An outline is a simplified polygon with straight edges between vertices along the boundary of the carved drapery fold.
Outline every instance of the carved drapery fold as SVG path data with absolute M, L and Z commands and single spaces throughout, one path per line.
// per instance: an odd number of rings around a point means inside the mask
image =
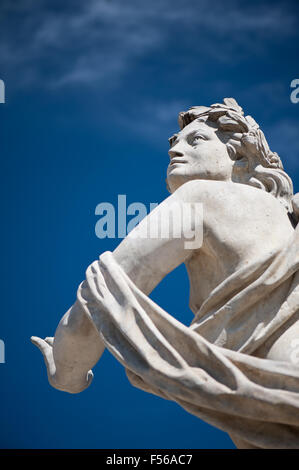
M 271 448 L 299 448 L 299 364 L 282 362 L 258 358 L 243 352 L 218 346 L 206 340 L 193 326 L 187 327 L 171 316 L 148 297 L 134 284 L 117 263 L 110 252 L 106 252 L 88 268 L 86 279 L 78 288 L 78 300 L 85 313 L 90 316 L 107 348 L 125 368 L 128 378 L 133 385 L 145 391 L 176 402 L 189 412 L 230 434 L 236 443 L 244 441 L 246 447 Z M 286 322 L 297 317 L 299 310 L 298 255 L 299 232 L 297 228 L 288 245 L 268 262 L 261 263 L 259 275 L 250 283 L 246 282 L 245 287 L 226 300 L 225 304 L 218 303 L 218 310 L 235 301 L 235 316 L 239 312 L 244 316 L 244 309 L 251 308 L 248 298 L 249 290 L 259 302 L 289 278 L 289 288 L 284 301 L 273 318 L 259 329 L 259 345 Z M 258 335 L 255 329 L 253 335 Z

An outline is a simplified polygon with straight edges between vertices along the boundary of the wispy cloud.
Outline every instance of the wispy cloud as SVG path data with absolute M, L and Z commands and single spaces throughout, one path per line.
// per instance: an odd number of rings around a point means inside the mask
M 50 86 L 61 86 L 72 83 L 91 83 L 96 81 L 102 85 L 115 84 L 141 60 L 153 52 L 160 53 L 161 49 L 171 41 L 186 45 L 186 52 L 190 46 L 201 55 L 206 55 L 220 61 L 233 56 L 235 61 L 241 61 L 245 51 L 257 47 L 255 41 L 259 38 L 273 38 L 277 34 L 281 36 L 289 36 L 296 33 L 296 24 L 295 17 L 289 9 L 277 4 L 269 8 L 266 3 L 260 2 L 252 6 L 244 3 L 240 9 L 240 1 L 216 1 L 212 3 L 207 0 L 188 0 L 184 2 L 177 0 L 161 0 L 157 2 L 141 2 L 137 0 L 89 0 L 82 2 L 76 0 L 62 4 L 55 1 L 40 0 L 38 3 L 31 0 L 19 0 L 17 7 L 14 2 L 3 0 L 0 9 L 2 22 L 0 49 L 2 70 L 12 71 L 26 82 L 38 81 Z
M 125 129 L 150 141 L 152 145 L 161 147 L 161 142 L 165 143 L 165 148 L 169 146 L 167 138 L 173 133 L 178 130 L 178 115 L 180 111 L 185 110 L 187 102 L 182 100 L 146 101 L 139 100 L 138 107 L 127 111 L 126 115 L 119 113 L 117 110 L 113 116 L 114 121 Z

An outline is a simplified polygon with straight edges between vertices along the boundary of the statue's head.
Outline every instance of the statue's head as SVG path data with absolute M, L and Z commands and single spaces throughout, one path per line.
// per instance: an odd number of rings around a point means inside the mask
M 278 155 L 270 150 L 264 135 L 259 126 L 251 116 L 245 116 L 242 109 L 233 98 L 225 98 L 223 104 L 214 104 L 209 107 L 199 106 L 179 114 L 179 120 L 180 132 L 169 139 L 170 143 L 169 155 L 171 160 L 167 172 L 167 182 L 170 192 L 174 191 L 186 181 L 194 179 L 205 179 L 237 182 L 250 185 L 270 193 L 282 203 L 288 211 L 292 212 L 292 205 L 293 187 L 291 179 L 283 170 L 283 166 Z

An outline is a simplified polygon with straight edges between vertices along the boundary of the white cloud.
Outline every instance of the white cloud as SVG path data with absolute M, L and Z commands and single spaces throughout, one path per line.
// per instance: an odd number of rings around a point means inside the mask
M 163 0 L 149 2 L 137 0 L 88 0 L 84 2 L 74 1 L 53 7 L 57 3 L 44 0 L 37 3 L 30 0 L 19 0 L 17 9 L 15 4 L 4 0 L 1 6 L 3 24 L 0 51 L 3 69 L 18 71 L 24 81 L 43 80 L 46 85 L 59 86 L 71 83 L 90 83 L 94 81 L 103 85 L 115 83 L 134 67 L 137 61 L 153 51 L 157 51 L 171 40 L 176 40 L 179 44 L 187 39 L 186 52 L 193 47 L 198 56 L 211 56 L 216 60 L 226 60 L 233 57 L 234 61 L 242 60 L 243 52 L 257 46 L 254 41 L 259 37 L 270 38 L 276 35 L 291 36 L 296 30 L 295 16 L 288 9 L 277 5 L 269 8 L 262 2 L 258 5 L 240 8 L 239 1 L 214 1 L 212 5 L 209 0 Z M 194 35 L 194 43 L 190 40 Z
M 127 111 L 125 115 L 115 110 L 113 117 L 114 122 L 116 122 L 125 129 L 144 138 L 154 146 L 161 148 L 161 143 L 165 143 L 165 147 L 168 148 L 168 138 L 179 129 L 178 122 L 178 116 L 179 112 L 186 109 L 186 101 L 173 100 L 165 101 L 155 101 L 139 101 L 137 107 Z

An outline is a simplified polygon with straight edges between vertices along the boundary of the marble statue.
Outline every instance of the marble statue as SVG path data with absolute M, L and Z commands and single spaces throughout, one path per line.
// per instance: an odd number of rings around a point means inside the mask
M 71 393 L 81 392 L 90 385 L 93 378 L 92 370 L 106 347 L 125 368 L 129 381 L 138 388 L 176 402 L 189 412 L 228 433 L 238 448 L 299 448 L 299 253 L 298 196 L 294 196 L 292 182 L 284 170 L 279 156 L 271 151 L 261 129 L 251 116 L 245 116 L 243 110 L 233 98 L 225 98 L 224 102 L 208 106 L 197 106 L 179 114 L 180 131 L 170 138 L 169 162 L 167 180 L 170 196 L 151 212 L 119 245 L 114 252 L 105 252 L 87 268 L 85 279 L 78 288 L 76 301 L 60 321 L 54 338 L 31 338 L 43 354 L 50 384 L 57 389 Z M 186 264 L 190 282 L 190 307 L 195 315 L 191 326 L 185 326 L 151 300 L 149 294 L 164 277 L 182 263 Z M 204 206 L 201 221 L 189 212 L 194 230 L 203 230 L 202 245 L 194 249 L 186 248 L 184 226 L 187 221 L 175 217 L 173 223 L 182 236 L 163 238 L 147 237 L 147 224 L 163 224 L 174 207 L 199 202 Z

